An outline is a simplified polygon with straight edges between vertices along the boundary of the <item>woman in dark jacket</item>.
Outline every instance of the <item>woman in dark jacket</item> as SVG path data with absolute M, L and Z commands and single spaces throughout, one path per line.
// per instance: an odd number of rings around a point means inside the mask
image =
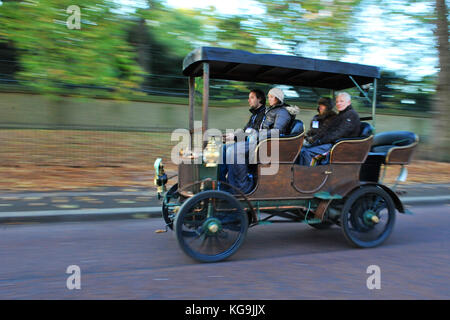
M 262 122 L 260 128 L 261 129 L 271 130 L 274 129 L 279 131 L 279 134 L 285 134 L 289 128 L 292 121 L 292 117 L 286 107 L 290 107 L 284 101 L 284 94 L 282 90 L 278 88 L 272 88 L 268 94 L 269 107 L 266 108 L 265 114 Z
M 332 123 L 334 118 L 335 118 L 336 114 L 333 110 L 333 105 L 331 99 L 326 97 L 321 97 L 318 101 L 318 114 L 314 116 L 310 124 L 310 129 L 306 132 L 305 138 L 310 145 L 313 145 L 317 142 L 326 134 L 328 129 Z

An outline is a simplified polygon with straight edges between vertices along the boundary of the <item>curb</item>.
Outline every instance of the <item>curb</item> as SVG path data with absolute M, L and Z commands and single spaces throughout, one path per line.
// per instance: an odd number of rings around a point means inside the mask
M 126 219 L 135 219 L 162 218 L 161 206 L 154 206 L 152 207 L 113 208 L 91 209 L 48 210 L 40 211 L 24 211 L 0 212 L 0 223 L 44 222 L 58 222 L 81 221 L 117 220 Z M 405 197 L 400 197 L 401 202 L 406 205 L 419 204 L 444 204 L 450 201 L 450 195 L 437 195 L 435 196 Z
M 126 219 L 135 219 L 162 218 L 161 207 L 134 207 L 132 208 L 113 208 L 91 209 L 52 210 L 40 211 L 26 211 L 6 212 L 0 213 L 0 223 L 42 222 L 58 222 L 81 221 L 117 220 Z
M 450 201 L 450 195 L 437 195 L 435 196 L 427 196 L 407 197 L 400 197 L 400 201 L 401 200 L 403 204 L 407 204 L 428 203 L 441 203 L 443 204 Z

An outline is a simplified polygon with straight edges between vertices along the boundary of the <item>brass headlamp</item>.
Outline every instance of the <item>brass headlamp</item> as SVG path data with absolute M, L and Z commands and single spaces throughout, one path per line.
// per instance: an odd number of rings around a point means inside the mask
M 218 146 L 214 138 L 215 137 L 210 137 L 207 145 L 203 153 L 203 160 L 205 164 L 206 167 L 215 167 L 218 165 L 220 156 L 220 151 Z
M 166 191 L 166 187 L 165 186 L 167 182 L 167 176 L 164 171 L 164 166 L 161 158 L 157 158 L 154 163 L 155 173 L 154 183 L 157 188 L 158 198 L 158 199 L 161 198 L 161 194 Z

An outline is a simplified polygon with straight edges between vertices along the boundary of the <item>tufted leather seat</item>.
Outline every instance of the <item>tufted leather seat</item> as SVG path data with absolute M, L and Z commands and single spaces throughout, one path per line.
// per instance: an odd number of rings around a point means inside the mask
M 279 136 L 281 137 L 291 137 L 299 135 L 304 132 L 304 126 L 302 121 L 297 119 L 295 119 L 291 125 L 291 127 L 288 134 L 283 134 Z
M 297 135 L 302 133 L 304 129 L 304 126 L 302 121 L 300 120 L 294 120 L 294 121 L 291 128 L 290 135 Z
M 416 134 L 412 132 L 406 131 L 390 131 L 386 132 L 383 132 L 375 135 L 374 138 L 371 149 L 372 154 L 386 155 L 392 148 L 408 146 L 414 144 L 418 139 Z
M 362 138 L 364 138 L 368 137 L 373 134 L 373 126 L 370 124 L 366 122 L 361 122 L 360 125 L 360 135 L 358 135 Z
M 395 164 L 400 165 L 406 165 L 411 161 L 413 153 L 419 141 L 418 137 L 415 133 L 407 131 L 389 131 L 376 134 L 373 139 L 372 145 L 366 161 L 361 168 L 360 175 L 360 180 L 378 182 L 380 178 L 380 169 L 382 164 L 389 165 Z

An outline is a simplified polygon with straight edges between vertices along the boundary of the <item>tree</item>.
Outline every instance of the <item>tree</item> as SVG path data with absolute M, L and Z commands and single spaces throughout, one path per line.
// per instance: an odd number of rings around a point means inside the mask
M 450 161 L 450 131 L 448 128 L 450 121 L 450 65 L 449 42 L 448 17 L 448 9 L 444 0 L 436 0 L 436 30 L 437 44 L 439 55 L 439 68 L 440 68 L 436 90 L 436 98 L 434 111 L 436 115 L 433 122 L 434 132 L 432 142 L 435 156 L 437 160 L 446 161 Z
M 336 0 L 306 1 L 258 0 L 267 8 L 267 15 L 261 18 L 261 23 L 265 27 L 261 28 L 265 36 L 272 39 L 281 45 L 285 46 L 290 53 L 316 57 L 320 56 L 330 58 L 338 58 L 343 56 L 346 52 L 347 44 L 353 40 L 352 36 L 347 32 L 351 24 L 353 14 L 358 8 L 359 0 Z
M 215 39 L 212 43 L 213 45 L 226 48 L 246 50 L 246 51 L 255 52 L 257 47 L 257 37 L 254 33 L 251 26 L 245 25 L 245 22 L 248 20 L 246 16 L 235 16 L 237 15 L 229 16 L 215 14 L 211 15 L 208 22 L 214 27 L 215 33 Z
M 445 0 L 411 0 L 407 1 L 401 1 L 392 7 L 386 6 L 390 10 L 389 15 L 400 17 L 407 17 L 408 24 L 404 24 L 403 28 L 422 30 L 422 32 L 416 32 L 414 37 L 400 39 L 396 38 L 396 45 L 403 48 L 402 54 L 404 61 L 405 69 L 409 70 L 416 65 L 422 63 L 431 57 L 437 57 L 437 73 L 435 76 L 435 95 L 432 108 L 433 122 L 432 129 L 429 136 L 432 150 L 429 153 L 431 159 L 441 161 L 450 161 L 450 130 L 448 130 L 448 126 L 450 119 L 450 112 L 449 103 L 450 99 L 449 76 L 449 62 L 450 64 L 448 37 L 449 39 L 448 22 L 448 8 Z M 434 37 L 428 37 L 431 32 L 423 32 L 428 29 L 434 31 Z M 415 52 L 407 51 L 411 47 L 417 48 Z M 422 85 L 425 85 L 425 79 L 421 78 Z
M 142 77 L 142 71 L 135 61 L 134 53 L 130 45 L 126 42 L 124 26 L 127 22 L 117 14 L 112 11 L 118 7 L 112 2 L 105 0 L 81 0 L 76 2 L 81 14 L 80 30 L 68 28 L 67 22 L 72 16 L 66 10 L 74 1 L 62 0 L 49 0 L 31 1 L 5 2 L 0 7 L 0 41 L 11 41 L 19 53 L 19 62 L 21 69 L 15 76 L 18 80 L 42 93 L 63 94 L 72 89 L 70 93 L 75 93 L 77 88 L 83 87 L 83 90 L 76 93 L 83 96 L 89 88 L 104 88 L 111 92 L 110 96 L 119 98 L 138 87 Z
M 187 95 L 187 82 L 181 73 L 183 59 L 193 48 L 199 45 L 201 40 L 205 33 L 203 29 L 203 17 L 199 11 L 191 10 L 170 9 L 159 0 L 149 0 L 147 8 L 139 8 L 134 15 L 131 27 L 128 31 L 128 41 L 134 48 L 137 54 L 139 65 L 146 71 L 145 80 L 141 88 L 149 94 L 153 93 L 171 95 L 176 94 Z

